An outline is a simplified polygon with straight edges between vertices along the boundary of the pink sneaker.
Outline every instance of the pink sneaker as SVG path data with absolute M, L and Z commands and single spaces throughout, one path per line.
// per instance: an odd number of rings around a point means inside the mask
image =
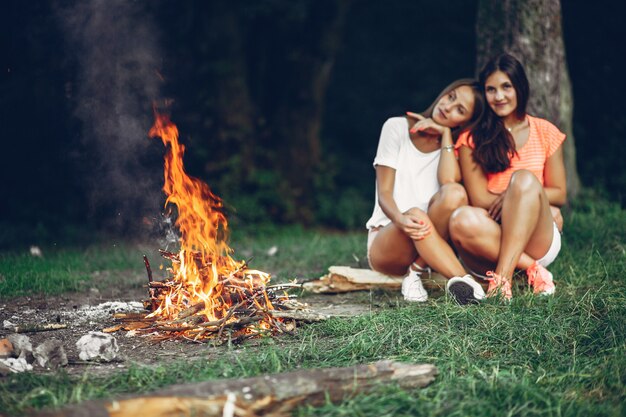
M 506 299 L 506 300 L 510 300 L 512 298 L 511 283 L 510 281 L 496 273 L 492 271 L 487 271 L 486 275 L 491 278 L 488 278 L 489 284 L 487 293 L 487 297 L 492 297 L 500 295 Z
M 553 280 L 553 275 L 544 267 L 536 262 L 534 262 L 526 271 L 528 278 L 528 283 L 533 287 L 533 291 L 535 294 L 546 295 L 550 295 L 554 294 L 555 290 L 555 284 Z

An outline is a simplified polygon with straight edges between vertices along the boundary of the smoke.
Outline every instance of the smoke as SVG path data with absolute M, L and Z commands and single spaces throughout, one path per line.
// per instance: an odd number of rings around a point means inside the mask
M 76 62 L 76 73 L 74 89 L 75 114 L 82 124 L 80 148 L 75 151 L 82 183 L 89 200 L 90 216 L 109 231 L 135 233 L 158 221 L 164 199 L 161 192 L 162 180 L 162 143 L 147 138 L 147 133 L 153 121 L 152 102 L 159 97 L 160 79 L 158 73 L 160 62 L 156 34 L 150 14 L 144 10 L 147 3 L 124 0 L 81 0 L 58 11 L 65 31 L 70 58 Z

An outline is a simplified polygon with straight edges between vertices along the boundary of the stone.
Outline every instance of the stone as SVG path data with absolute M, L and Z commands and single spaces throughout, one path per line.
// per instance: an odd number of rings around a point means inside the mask
M 34 352 L 34 356 L 38 364 L 42 367 L 55 369 L 68 364 L 67 356 L 64 348 L 61 342 L 57 339 L 52 338 L 46 341 L 35 348 Z
M 86 361 L 93 360 L 100 360 L 108 362 L 116 358 L 118 354 L 119 348 L 116 340 L 112 335 L 101 332 L 89 332 L 88 334 L 83 336 L 75 343 L 79 351 L 79 358 Z
M 0 359 L 0 376 L 6 376 L 12 373 L 16 373 L 20 372 L 29 371 L 33 369 L 32 365 L 28 364 L 24 358 L 10 358 L 6 359 Z
M 11 334 L 6 338 L 11 342 L 13 346 L 15 351 L 15 355 L 19 358 L 24 358 L 28 363 L 32 363 L 34 360 L 33 352 L 33 348 L 29 337 L 25 335 L 21 334 Z

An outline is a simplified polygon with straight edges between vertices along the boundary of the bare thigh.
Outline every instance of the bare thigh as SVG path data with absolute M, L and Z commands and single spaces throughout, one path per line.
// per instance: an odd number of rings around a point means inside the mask
M 500 225 L 490 217 L 486 209 L 475 207 L 466 206 L 453 214 L 451 222 L 453 233 L 453 240 L 459 256 L 466 267 L 472 271 L 479 274 L 484 275 L 486 271 L 493 270 L 497 262 L 499 254 L 502 231 Z
M 541 206 L 539 215 L 536 226 L 524 250 L 524 252 L 535 259 L 540 259 L 546 254 L 550 247 L 553 239 L 554 217 L 546 194 L 542 189 L 540 194 Z
M 378 231 L 370 247 L 370 263 L 373 269 L 380 272 L 391 275 L 402 275 L 406 274 L 408 268 L 414 261 L 418 255 L 413 242 L 407 235 L 392 223 L 390 223 Z

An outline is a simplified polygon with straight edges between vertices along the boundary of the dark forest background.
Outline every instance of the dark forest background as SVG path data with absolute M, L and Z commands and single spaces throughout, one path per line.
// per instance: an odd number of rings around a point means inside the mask
M 80 242 L 93 233 L 106 232 L 119 236 L 162 232 L 162 142 L 147 138 L 154 101 L 168 110 L 187 147 L 185 163 L 189 173 L 206 181 L 224 200 L 232 223 L 242 225 L 295 223 L 343 229 L 362 227 L 371 213 L 374 191 L 373 161 L 381 125 L 389 117 L 426 108 L 441 89 L 453 79 L 475 75 L 477 1 L 324 0 L 196 1 L 8 1 L 2 7 L 0 102 L 3 192 L 0 202 L 0 249 L 26 244 Z M 626 171 L 623 166 L 626 119 L 622 98 L 625 92 L 623 44 L 626 34 L 622 2 L 602 0 L 591 2 L 562 0 L 564 38 L 574 97 L 574 123 L 579 173 L 584 186 L 610 199 L 626 203 Z

